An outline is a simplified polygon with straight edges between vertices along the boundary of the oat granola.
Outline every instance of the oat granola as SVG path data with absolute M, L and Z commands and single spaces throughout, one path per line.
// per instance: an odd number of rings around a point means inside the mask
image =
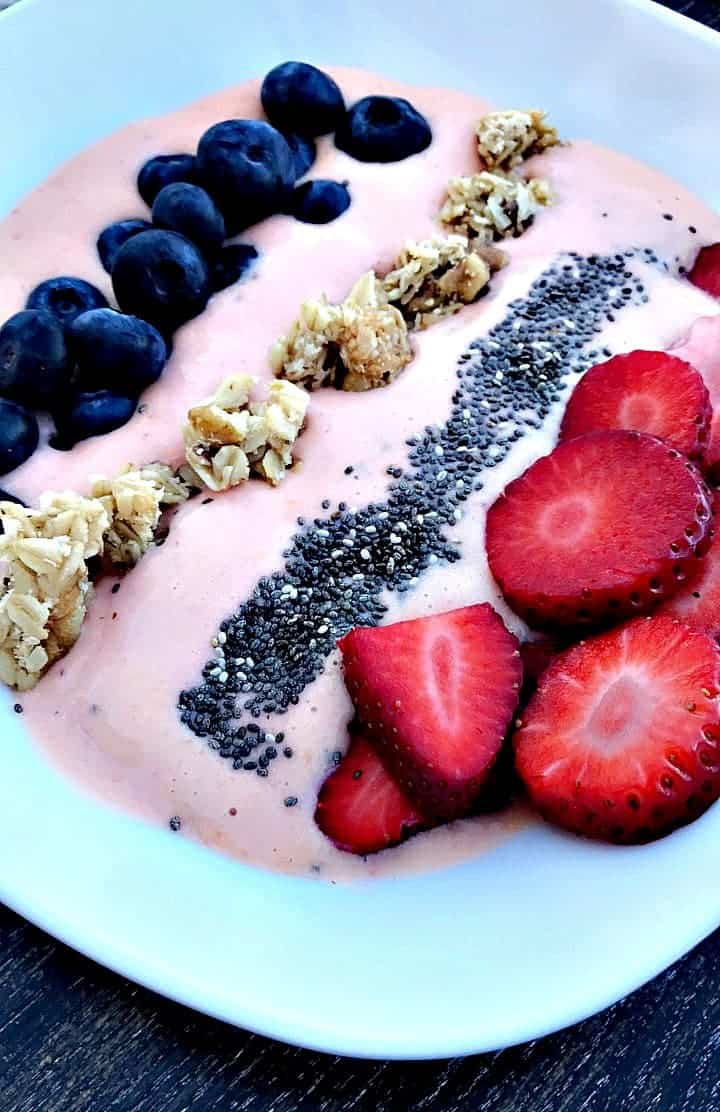
M 188 410 L 188 421 L 183 430 L 187 463 L 197 477 L 212 491 L 222 491 L 248 480 L 252 471 L 276 486 L 292 462 L 292 448 L 303 426 L 309 400 L 306 392 L 289 382 L 270 383 L 267 401 L 250 402 L 250 391 L 257 381 L 253 376 L 235 375 L 225 380 L 207 401 Z
M 139 469 L 128 467 L 111 479 L 97 478 L 92 482 L 91 495 L 102 503 L 110 520 L 104 539 L 104 551 L 113 564 L 133 567 L 153 544 L 161 513 L 164 508 L 186 501 L 190 493 L 190 487 L 165 464 L 155 463 Z
M 499 259 L 494 267 L 460 235 L 439 236 L 423 241 L 411 241 L 406 244 L 393 269 L 381 279 L 381 284 L 388 301 L 397 304 L 410 329 L 421 329 L 473 302 L 489 283 L 492 269 L 498 269 Z
M 531 178 L 527 181 L 514 174 L 501 174 L 484 171 L 473 175 L 453 178 L 448 183 L 447 198 L 440 212 L 440 220 L 444 227 L 471 238 L 476 237 L 486 243 L 521 234 L 531 223 L 537 211 L 551 203 L 552 197 L 549 185 L 544 179 Z
M 102 554 L 105 534 L 110 523 L 107 511 L 100 501 L 70 493 L 42 495 L 38 509 L 28 509 L 16 503 L 0 502 L 0 517 L 4 530 L 0 538 L 0 558 L 5 565 L 0 604 L 0 681 L 23 692 L 34 687 L 50 665 L 70 649 L 79 636 L 91 588 L 86 560 Z
M 477 146 L 479 154 L 488 170 L 510 170 L 524 159 L 560 143 L 557 131 L 546 122 L 544 111 L 507 110 L 489 113 L 481 118 L 476 125 Z
M 413 358 L 406 323 L 399 310 L 388 302 L 381 282 L 370 270 L 360 278 L 343 302 L 333 305 L 322 299 L 305 302 L 287 336 L 280 338 L 271 349 L 270 364 L 276 377 L 300 384 L 309 389 L 322 385 L 335 385 L 347 391 L 362 391 L 389 384 Z

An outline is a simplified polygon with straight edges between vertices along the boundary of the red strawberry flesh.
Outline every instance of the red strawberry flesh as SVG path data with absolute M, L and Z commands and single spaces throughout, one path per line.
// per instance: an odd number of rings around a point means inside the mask
M 701 249 L 688 276 L 689 280 L 694 284 L 716 298 L 720 298 L 720 243 L 715 243 Z
M 522 670 L 517 641 L 489 604 L 478 604 L 446 613 L 375 628 L 356 628 L 340 641 L 347 687 L 364 730 L 403 790 L 428 816 L 447 821 L 467 814 L 476 803 L 497 758 L 518 701 Z
M 713 410 L 708 439 L 704 454 L 704 469 L 715 479 L 720 478 L 720 315 L 698 318 L 689 331 L 671 350 L 671 354 L 692 364 L 702 376 L 709 393 L 710 400 Z
M 672 595 L 696 567 L 696 551 L 708 532 L 711 515 L 708 492 L 698 472 L 684 457 L 652 436 L 626 431 L 597 432 L 560 443 L 551 454 L 538 460 L 522 476 L 510 484 L 488 512 L 486 542 L 490 568 L 511 606 L 531 624 L 540 627 L 575 626 L 628 617 Z
M 560 438 L 565 439 L 605 429 L 623 429 L 639 431 L 658 437 L 691 458 L 701 457 L 706 444 L 712 411 L 707 388 L 698 370 L 675 356 L 664 352 L 639 350 L 614 357 L 589 369 L 578 383 L 569 400 L 561 425 Z
M 407 798 L 386 769 L 374 748 L 361 735 L 353 739 L 346 755 L 326 780 L 319 793 L 315 819 L 318 826 L 341 850 L 360 855 L 370 854 L 398 844 L 425 824 L 418 810 Z
M 714 533 L 711 544 L 699 565 L 697 573 L 689 578 L 673 598 L 662 604 L 656 613 L 667 613 L 679 619 L 696 631 L 704 632 L 716 639 L 720 637 L 720 533 L 716 516 L 714 520 Z
M 706 634 L 693 632 L 674 618 L 656 616 L 638 619 L 563 652 L 542 676 L 514 738 L 517 770 L 533 802 L 547 819 L 578 833 L 617 842 L 643 841 L 661 835 L 694 818 L 720 796 L 720 649 Z

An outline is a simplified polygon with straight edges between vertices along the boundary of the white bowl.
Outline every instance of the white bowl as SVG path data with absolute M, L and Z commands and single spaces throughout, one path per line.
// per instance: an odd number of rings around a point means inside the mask
M 0 784 L 0 898 L 40 926 L 106 965 L 195 1008 L 276 1038 L 337 1053 L 405 1058 L 447 1056 L 492 1049 L 557 1030 L 604 1007 L 657 973 L 720 923 L 720 807 L 662 842 L 633 850 L 594 845 L 538 826 L 474 861 L 442 872 L 344 887 L 256 871 L 105 808 L 83 795 L 44 763 L 5 701 Z M 65 0 L 59 5 L 27 0 L 0 17 L 0 65 L 5 109 L 0 116 L 0 212 L 7 209 L 64 158 L 132 118 L 158 113 L 257 73 L 286 57 L 359 65 L 413 81 L 467 88 L 506 104 L 527 102 L 548 108 L 564 133 L 599 139 L 663 168 L 716 204 L 720 201 L 720 147 L 716 139 L 716 109 L 720 99 L 720 36 L 643 1 L 493 0 L 454 7 L 416 0 L 412 11 L 375 0 L 355 5 L 316 0 L 312 7 L 283 0 L 238 4 L 236 0 L 123 0 Z

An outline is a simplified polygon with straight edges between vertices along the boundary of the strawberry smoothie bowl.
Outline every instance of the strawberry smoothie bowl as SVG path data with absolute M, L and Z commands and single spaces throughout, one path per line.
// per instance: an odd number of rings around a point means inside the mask
M 670 178 L 605 148 L 560 136 L 541 110 L 498 108 L 462 93 L 408 86 L 371 74 L 286 62 L 253 81 L 116 133 L 63 166 L 0 223 L 0 442 L 3 585 L 0 597 L 0 676 L 32 737 L 54 765 L 105 801 L 251 864 L 324 880 L 365 878 L 435 868 L 477 855 L 531 822 L 547 821 L 583 837 L 633 845 L 661 837 L 704 812 L 720 795 L 720 550 L 715 532 L 713 483 L 720 475 L 720 218 Z

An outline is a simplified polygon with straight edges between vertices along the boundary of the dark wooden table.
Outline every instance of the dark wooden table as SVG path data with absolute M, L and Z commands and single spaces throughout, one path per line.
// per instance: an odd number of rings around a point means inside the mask
M 452 1112 L 720 1112 L 720 930 L 658 979 L 606 1012 L 566 1032 L 499 1053 L 436 1063 L 380 1063 L 333 1058 L 286 1047 L 204 1018 L 117 977 L 55 941 L 0 906 L 0 1112 L 213 1112 L 405 1112 L 429 1109 Z M 720 29 L 719 0 L 669 0 L 665 5 Z M 708 876 L 708 884 L 719 884 L 719 877 Z

